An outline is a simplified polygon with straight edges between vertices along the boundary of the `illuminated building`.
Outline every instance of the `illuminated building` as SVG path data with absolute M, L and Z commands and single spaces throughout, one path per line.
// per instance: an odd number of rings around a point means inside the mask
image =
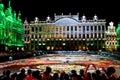
M 120 50 L 120 22 L 118 25 L 118 28 L 116 29 L 117 37 L 117 50 Z
M 44 21 L 39 21 L 39 20 L 36 16 L 35 20 L 30 22 L 30 24 L 24 25 L 27 29 L 26 25 L 27 26 L 29 27 L 29 37 L 24 38 L 26 39 L 25 41 L 28 46 L 30 50 L 46 50 L 50 51 L 55 50 L 104 50 L 105 48 L 105 42 L 106 38 L 105 34 L 106 28 L 106 21 L 102 19 L 100 21 L 96 15 L 91 19 L 87 19 L 85 15 L 79 18 L 79 14 L 75 15 L 70 15 L 72 14 L 66 15 L 58 15 L 54 14 L 54 20 L 53 20 L 48 16 L 46 20 Z
M 107 52 L 108 51 L 113 51 L 117 50 L 116 43 L 117 45 L 116 38 L 116 34 L 117 36 L 115 26 L 113 24 L 115 23 L 111 22 L 110 21 L 108 28 L 108 30 L 106 32 L 106 42 L 105 43 Z
M 19 12 L 18 16 L 15 11 L 13 12 L 12 13 L 12 9 L 10 5 L 11 5 L 11 1 L 9 1 L 8 8 L 6 9 L 4 9 L 4 5 L 3 5 L 1 0 L 0 1 L 0 47 L 1 45 L 0 51 L 5 51 L 20 50 L 24 50 L 24 28 L 22 22 L 21 18 L 20 20 L 21 15 Z
M 26 19 L 24 22 L 24 28 L 25 26 L 24 31 L 24 38 L 25 36 L 24 41 L 24 46 L 25 44 L 24 49 L 26 50 L 30 50 L 29 44 L 30 46 L 29 42 L 30 44 L 30 27 Z

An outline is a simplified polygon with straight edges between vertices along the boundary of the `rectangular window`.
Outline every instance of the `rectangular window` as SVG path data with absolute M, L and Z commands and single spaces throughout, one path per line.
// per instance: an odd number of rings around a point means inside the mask
M 83 38 L 85 38 L 85 34 L 83 34 Z
M 25 34 L 27 34 L 27 31 L 25 31 Z
M 69 34 L 67 34 L 67 38 L 69 38 Z
M 37 35 L 35 35 L 35 39 L 37 39 Z
M 28 37 L 27 41 L 29 41 L 30 38 Z
M 71 38 L 73 38 L 73 35 L 71 35 Z
M 93 38 L 93 33 L 91 33 L 91 38 Z
M 39 38 L 41 38 L 41 34 L 39 34 Z
M 69 31 L 69 26 L 67 26 L 67 31 Z
M 60 32 L 62 32 L 62 27 L 60 27 Z
M 38 32 L 38 28 L 36 26 L 35 30 L 36 28 L 35 32 L 37 33 Z
M 97 33 L 95 33 L 95 38 L 97 38 Z
M 81 34 L 79 34 L 79 38 L 81 38 Z
M 27 34 L 31 34 L 30 33 L 29 29 Z
M 99 32 L 101 28 L 100 27 L 102 26 L 98 26 L 98 28 Z
M 83 32 L 85 32 L 85 26 L 83 26 Z
M 104 31 L 104 26 L 102 26 L 102 30 Z
M 93 26 L 91 26 L 91 31 L 93 31 Z
M 71 26 L 71 31 L 73 31 L 73 26 Z
M 104 38 L 105 37 L 104 34 L 104 32 L 102 36 Z
M 39 27 L 39 31 L 42 31 L 41 27 Z
M 75 38 L 77 38 L 77 34 L 75 34 Z
M 58 32 L 58 27 L 56 27 L 56 32 Z
M 75 31 L 77 31 L 77 26 L 75 26 Z
M 87 31 L 89 31 L 89 26 L 87 26 Z
M 87 34 L 87 38 L 89 38 L 89 34 Z
M 32 32 L 34 32 L 34 27 L 32 27 Z
M 99 32 L 99 37 L 97 38 L 101 38 L 101 34 Z
M 79 31 L 81 31 L 81 26 L 79 26 Z
M 32 38 L 34 38 L 34 35 L 32 35 Z
M 97 31 L 97 26 L 93 26 L 95 27 L 95 31 Z
M 63 31 L 65 31 L 65 26 L 63 26 Z

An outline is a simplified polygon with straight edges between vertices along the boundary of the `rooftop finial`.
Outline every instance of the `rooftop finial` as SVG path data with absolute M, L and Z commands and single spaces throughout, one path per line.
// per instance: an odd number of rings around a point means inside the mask
M 115 24 L 111 21 L 109 24 L 111 27 Z
M 27 17 L 25 17 L 25 19 L 24 24 L 28 24 Z
M 0 0 L 0 3 L 2 3 L 2 0 Z
M 93 20 L 97 21 L 98 19 L 97 15 L 95 14 L 93 18 Z
M 86 21 L 86 17 L 83 13 L 82 20 L 82 22 L 85 22 Z
M 38 23 L 39 20 L 38 17 L 35 17 L 35 23 Z
M 54 16 L 56 16 L 56 13 L 54 13 Z
M 62 14 L 63 16 L 63 13 Z
M 78 17 L 79 16 L 79 12 L 77 12 Z
M 10 0 L 8 5 L 10 8 L 11 2 L 11 0 Z
M 71 13 L 68 14 L 71 16 Z

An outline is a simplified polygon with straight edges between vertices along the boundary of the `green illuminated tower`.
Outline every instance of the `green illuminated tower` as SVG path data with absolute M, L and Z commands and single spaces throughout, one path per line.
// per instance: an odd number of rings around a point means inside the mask
M 120 24 L 119 22 L 117 29 L 116 28 L 117 38 L 117 48 L 119 51 L 120 47 Z
M 24 29 L 23 24 L 21 18 L 21 13 L 19 12 L 18 16 L 15 11 L 12 11 L 11 5 L 11 1 L 9 1 L 8 8 L 4 10 L 4 5 L 3 5 L 1 0 L 0 1 L 0 46 L 2 46 L 1 50 L 5 51 L 4 50 L 8 51 L 13 50 L 20 50 L 22 49 L 23 51 L 24 41 Z
M 3 50 L 4 44 L 4 40 L 6 36 L 4 35 L 7 35 L 3 33 L 5 33 L 5 24 L 4 26 L 5 18 L 4 9 L 4 5 L 3 5 L 1 0 L 0 1 L 0 44 L 1 48 L 0 49 Z

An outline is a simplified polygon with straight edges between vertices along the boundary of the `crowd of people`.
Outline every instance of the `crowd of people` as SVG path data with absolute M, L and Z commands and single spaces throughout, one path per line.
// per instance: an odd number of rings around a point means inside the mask
M 70 73 L 67 73 L 63 70 L 59 72 L 55 72 L 54 74 L 51 74 L 52 68 L 48 66 L 47 66 L 45 71 L 43 71 L 45 72 L 41 74 L 39 70 L 34 70 L 33 72 L 33 70 L 29 68 L 28 70 L 27 68 L 27 72 L 24 68 L 21 69 L 19 73 L 13 73 L 9 70 L 7 70 L 3 71 L 3 75 L 0 76 L 0 80 L 120 80 L 120 76 L 119 78 L 118 74 L 115 73 L 116 71 L 114 67 L 108 67 L 107 69 L 101 70 L 97 70 L 97 68 L 94 72 L 90 73 L 92 72 L 87 72 L 88 68 L 87 66 L 86 69 L 81 69 L 79 70 L 79 74 L 75 71 L 77 70 L 71 70 Z
M 10 61 L 9 58 L 10 57 L 12 57 L 13 60 L 21 59 L 33 57 L 33 56 L 32 52 L 9 52 L 11 53 L 5 52 L 0 52 L 0 62 Z

